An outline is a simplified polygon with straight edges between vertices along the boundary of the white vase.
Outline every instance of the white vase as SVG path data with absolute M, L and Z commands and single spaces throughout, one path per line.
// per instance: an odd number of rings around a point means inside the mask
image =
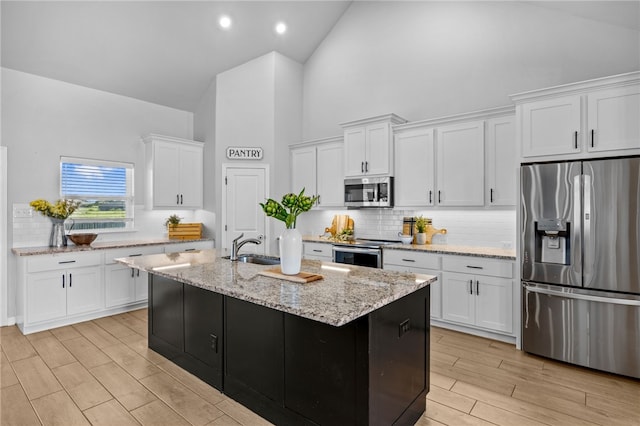
M 427 236 L 426 233 L 417 233 L 416 236 L 416 244 L 421 245 L 427 244 L 426 243 Z
M 286 229 L 280 237 L 279 243 L 280 253 L 280 261 L 282 273 L 288 275 L 295 275 L 300 272 L 302 256 L 302 235 L 297 229 L 293 228 L 294 229 Z

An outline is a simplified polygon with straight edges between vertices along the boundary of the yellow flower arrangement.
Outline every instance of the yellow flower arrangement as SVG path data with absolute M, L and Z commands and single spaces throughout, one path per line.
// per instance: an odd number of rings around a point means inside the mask
M 67 199 L 58 199 L 55 204 L 51 204 L 46 200 L 38 199 L 30 202 L 30 206 L 44 215 L 56 219 L 66 219 L 77 209 L 81 202 Z

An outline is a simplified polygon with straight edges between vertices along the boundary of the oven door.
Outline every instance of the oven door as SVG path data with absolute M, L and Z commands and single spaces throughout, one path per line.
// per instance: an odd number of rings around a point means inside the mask
M 359 247 L 361 248 L 338 246 L 333 246 L 333 262 L 367 267 L 380 268 L 382 267 L 381 260 L 381 249 Z

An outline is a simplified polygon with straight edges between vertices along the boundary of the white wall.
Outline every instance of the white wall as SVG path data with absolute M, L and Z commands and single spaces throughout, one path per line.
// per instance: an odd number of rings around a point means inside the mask
M 226 148 L 230 146 L 263 147 L 263 160 L 246 162 L 242 164 L 256 165 L 266 163 L 270 165 L 270 196 L 279 197 L 287 190 L 289 178 L 289 163 L 288 144 L 301 141 L 302 66 L 278 53 L 272 52 L 216 76 L 215 136 L 216 156 L 216 176 L 221 175 L 223 163 L 232 164 L 240 164 L 226 158 Z M 278 228 L 274 220 L 267 221 L 269 241 L 269 251 L 274 253 L 275 247 L 274 236 Z M 217 247 L 221 247 L 223 222 L 217 225 Z M 215 187 L 215 200 L 222 200 L 222 182 Z M 216 214 L 221 217 L 221 206 L 219 202 L 216 208 Z
M 144 145 L 139 138 L 149 132 L 190 139 L 193 135 L 193 113 L 186 112 L 130 98 L 3 68 L 2 73 L 2 145 L 8 148 L 8 170 L 7 217 L 12 218 L 12 207 L 26 205 L 33 199 L 44 198 L 53 201 L 59 198 L 59 157 L 63 155 L 135 163 L 136 226 L 140 231 L 134 234 L 114 234 L 100 235 L 99 239 L 129 239 L 133 237 L 163 236 L 165 232 L 161 225 L 167 212 L 146 212 L 140 206 L 144 200 Z M 12 220 L 12 228 L 8 235 L 8 246 L 46 245 L 50 224 L 36 213 L 33 218 Z M 12 304 L 15 295 L 13 256 L 9 256 L 7 297 L 9 318 L 15 313 Z M 194 212 L 183 212 L 183 216 Z
M 509 94 L 640 69 L 640 32 L 578 17 L 538 6 L 533 2 L 356 2 L 352 4 L 305 65 L 304 74 L 303 138 L 310 139 L 325 137 L 340 133 L 339 123 L 366 117 L 393 112 L 411 121 L 467 112 L 510 104 Z

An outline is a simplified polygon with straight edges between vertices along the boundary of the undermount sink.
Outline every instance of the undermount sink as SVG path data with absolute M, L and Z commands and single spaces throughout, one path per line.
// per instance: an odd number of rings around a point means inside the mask
M 263 255 L 249 254 L 244 255 L 239 255 L 237 262 L 250 263 L 264 265 L 279 265 L 281 260 L 277 257 Z M 230 259 L 230 256 L 225 256 L 224 259 Z

